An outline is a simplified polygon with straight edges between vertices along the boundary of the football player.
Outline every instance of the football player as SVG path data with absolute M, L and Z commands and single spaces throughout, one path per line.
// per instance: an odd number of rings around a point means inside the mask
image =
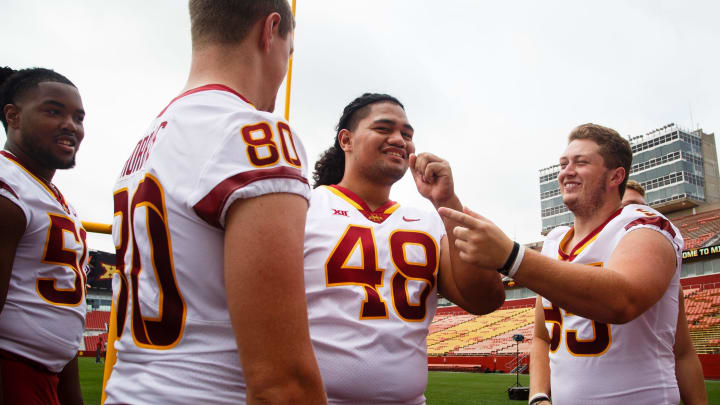
M 601 403 L 606 404 L 671 404 L 680 400 L 676 378 L 673 344 L 678 317 L 678 293 L 683 241 L 679 231 L 660 213 L 646 206 L 629 205 L 623 208 L 621 202 L 632 160 L 630 144 L 614 130 L 594 124 L 585 124 L 574 129 L 569 136 L 567 148 L 560 158 L 559 184 L 563 202 L 575 216 L 574 227 L 559 227 L 549 232 L 541 254 L 530 250 L 525 252 L 490 221 L 468 209 L 464 212 L 442 209 L 441 214 L 464 223 L 454 230 L 463 259 L 489 268 L 495 268 L 538 294 L 530 367 L 530 403 L 548 403 L 551 394 L 553 404 Z
M 645 196 L 645 191 L 641 184 L 636 181 L 632 180 L 628 180 L 625 191 L 623 195 L 621 203 L 623 207 L 630 204 L 634 204 L 647 205 L 647 204 L 644 198 Z
M 307 162 L 303 144 L 287 123 L 272 113 L 278 88 L 284 77 L 293 48 L 294 19 L 286 0 L 189 0 L 193 54 L 190 74 L 185 89 L 153 120 L 123 168 L 114 188 L 115 218 L 113 233 L 117 248 L 117 267 L 123 270 L 114 290 L 117 319 L 117 359 L 106 387 L 106 404 L 207 404 L 268 403 L 317 404 L 326 400 L 309 337 L 302 270 L 302 244 L 310 189 L 307 177 Z
M 390 200 L 391 188 L 410 168 L 419 193 L 438 207 L 463 207 L 455 194 L 451 169 L 446 161 L 428 153 L 415 156 L 414 133 L 402 104 L 393 97 L 381 94 L 365 94 L 346 106 L 338 124 L 334 145 L 325 152 L 315 166 L 315 184 L 307 220 L 304 259 L 306 289 L 311 336 L 327 392 L 329 403 L 384 403 L 423 404 L 427 378 L 426 338 L 436 309 L 438 292 L 473 313 L 482 314 L 496 310 L 504 301 L 504 290 L 499 276 L 463 263 L 457 256 L 452 237 L 445 232 L 457 224 L 453 220 L 443 221 L 437 213 L 403 205 Z
M 41 67 L 16 71 L 4 67 L 0 73 L 0 93 L 1 119 L 8 138 L 0 155 L 0 381 L 0 403 L 13 404 L 82 404 L 77 365 L 77 356 L 82 340 L 86 312 L 85 293 L 85 269 L 88 259 L 85 241 L 86 233 L 75 210 L 68 204 L 52 180 L 57 169 L 68 169 L 74 167 L 76 154 L 84 136 L 83 122 L 85 114 L 80 94 L 74 84 L 61 74 Z

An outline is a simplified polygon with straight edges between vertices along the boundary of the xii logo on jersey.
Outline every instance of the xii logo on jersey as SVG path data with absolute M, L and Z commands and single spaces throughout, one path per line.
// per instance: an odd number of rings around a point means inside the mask
M 348 210 L 346 210 L 332 209 L 333 213 L 331 214 L 335 215 L 339 215 L 342 216 L 349 217 Z

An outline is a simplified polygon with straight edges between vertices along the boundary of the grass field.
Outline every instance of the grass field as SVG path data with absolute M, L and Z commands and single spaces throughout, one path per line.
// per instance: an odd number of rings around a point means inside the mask
M 515 384 L 516 379 L 515 375 L 442 372 L 430 372 L 428 386 L 426 394 L 428 405 L 486 405 L 523 404 L 527 401 L 511 401 L 507 399 L 507 388 Z M 98 405 L 100 401 L 103 370 L 104 364 L 96 364 L 94 358 L 79 358 L 80 380 L 82 386 L 85 405 Z M 710 380 L 706 381 L 709 404 L 720 404 L 720 381 Z M 520 385 L 528 386 L 529 379 L 527 375 L 520 375 Z

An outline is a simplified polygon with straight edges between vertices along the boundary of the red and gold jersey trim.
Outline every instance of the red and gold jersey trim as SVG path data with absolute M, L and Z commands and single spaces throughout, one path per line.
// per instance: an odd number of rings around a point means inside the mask
M 70 213 L 69 208 L 63 196 L 57 188 L 50 183 L 47 182 L 40 177 L 23 164 L 14 154 L 5 150 L 1 150 L 0 155 L 5 157 L 9 160 L 14 163 L 27 173 L 33 178 L 55 199 L 61 204 L 66 213 Z
M 622 207 L 612 214 L 601 224 L 597 227 L 578 243 L 568 252 L 567 250 L 567 246 L 571 239 L 573 238 L 575 229 L 571 228 L 562 239 L 558 247 L 558 259 L 564 261 L 572 261 L 588 246 L 597 238 L 599 234 L 610 221 L 616 217 L 622 212 Z
M 209 193 L 193 206 L 194 210 L 199 217 L 209 224 L 218 228 L 222 228 L 220 222 L 222 211 L 227 200 L 234 191 L 256 181 L 274 178 L 283 178 L 294 179 L 302 182 L 308 185 L 308 180 L 304 177 L 299 169 L 282 166 L 273 168 L 253 170 L 239 173 L 224 180 L 214 187 Z
M 3 189 L 7 191 L 14 196 L 14 197 L 19 199 L 19 197 L 15 191 L 7 184 L 1 181 L 0 182 L 0 189 Z
M 625 230 L 629 230 L 631 228 L 635 226 L 644 225 L 650 225 L 655 226 L 662 230 L 666 231 L 668 233 L 674 238 L 676 237 L 676 234 L 668 220 L 662 217 L 658 216 L 654 216 L 650 217 L 642 217 L 631 222 L 625 226 Z
M 324 187 L 347 202 L 355 208 L 369 220 L 376 223 L 382 223 L 394 212 L 400 207 L 400 204 L 390 200 L 385 203 L 373 211 L 365 201 L 349 189 L 336 185 L 324 186 Z
M 171 100 L 165 108 L 159 113 L 157 117 L 161 117 L 170 106 L 176 101 L 186 96 L 196 93 L 204 91 L 214 90 L 225 91 L 231 93 L 235 95 L 247 103 L 255 108 L 253 104 L 249 100 L 239 93 L 231 88 L 227 86 L 220 84 L 209 84 L 197 88 L 191 89 L 183 93 Z

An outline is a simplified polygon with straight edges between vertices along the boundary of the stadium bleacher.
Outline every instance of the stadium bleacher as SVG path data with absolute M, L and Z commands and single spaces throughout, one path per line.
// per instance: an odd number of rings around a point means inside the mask
M 720 210 L 713 210 L 704 213 L 677 218 L 671 220 L 680 230 L 685 241 L 685 245 L 684 250 L 694 249 L 702 246 L 709 241 L 716 241 L 720 236 Z
M 685 296 L 686 314 L 688 321 L 688 325 L 695 349 L 698 354 L 705 354 L 720 353 L 720 288 L 708 288 L 703 290 L 695 289 Z
M 86 330 L 107 330 L 107 326 L 109 323 L 110 315 L 110 311 L 89 311 L 86 316 Z
M 94 353 L 96 351 L 98 342 L 100 342 L 104 345 L 107 341 L 107 328 L 110 318 L 110 311 L 89 311 L 86 315 L 86 324 L 83 336 L 83 344 L 80 349 L 82 351 L 90 352 Z
M 526 331 L 525 327 L 531 326 L 533 319 L 533 312 L 531 307 L 524 308 L 502 309 L 489 314 L 478 316 L 468 314 L 444 316 L 438 321 L 441 325 L 435 327 L 431 326 L 431 331 L 427 340 L 429 355 L 478 354 L 500 353 L 505 351 L 514 353 L 515 345 L 511 339 L 512 335 L 522 329 L 525 335 L 529 335 L 532 331 L 531 327 Z M 529 350 L 529 343 L 522 342 Z M 437 322 L 433 319 L 433 326 Z M 511 346 L 511 350 L 507 349 Z
M 490 314 L 480 316 L 472 315 L 463 312 L 447 313 L 438 313 L 430 326 L 430 334 L 427 340 L 429 356 L 470 356 L 513 355 L 518 347 L 521 353 L 529 353 L 533 335 L 534 312 L 531 304 L 526 304 L 524 308 L 501 309 Z M 692 287 L 683 290 L 688 325 L 695 349 L 700 354 L 720 354 L 720 288 L 710 284 L 704 287 Z M 517 348 L 512 336 L 520 333 L 525 339 Z

